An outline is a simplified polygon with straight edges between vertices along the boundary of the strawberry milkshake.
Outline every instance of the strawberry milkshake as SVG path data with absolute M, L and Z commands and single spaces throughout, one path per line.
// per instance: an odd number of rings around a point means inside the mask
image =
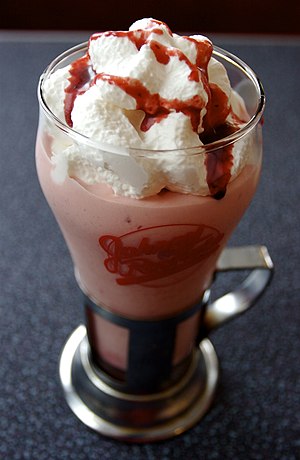
M 153 19 L 143 19 L 133 24 L 128 31 L 95 33 L 88 42 L 65 53 L 52 63 L 41 78 L 39 97 L 41 109 L 36 148 L 36 164 L 41 187 L 62 231 L 74 263 L 76 279 L 86 298 L 87 328 L 93 359 L 98 367 L 121 381 L 126 381 L 134 362 L 137 367 L 154 356 L 153 363 L 167 370 L 166 379 L 187 362 L 196 343 L 203 313 L 200 302 L 213 281 L 217 259 L 248 206 L 255 192 L 260 173 L 262 151 L 259 116 L 263 102 L 248 95 L 247 83 L 259 87 L 255 75 L 245 64 L 223 51 L 213 47 L 208 38 L 198 35 L 184 37 L 172 33 L 166 24 Z M 156 330 L 147 341 L 146 324 L 157 324 L 172 318 L 180 319 L 161 334 Z M 134 338 L 128 322 L 143 325 L 138 338 Z M 148 388 L 149 374 L 145 370 L 145 378 L 138 383 L 146 391 L 152 391 L 155 386 Z M 138 357 L 131 358 L 134 350 L 140 349 Z M 160 358 L 166 348 L 168 357 Z M 149 343 L 154 344 L 150 357 Z

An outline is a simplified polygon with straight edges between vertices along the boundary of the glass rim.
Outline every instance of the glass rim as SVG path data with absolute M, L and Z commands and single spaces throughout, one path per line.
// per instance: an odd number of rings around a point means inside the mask
M 38 86 L 38 100 L 40 105 L 49 120 L 55 122 L 56 126 L 66 133 L 75 140 L 96 149 L 104 150 L 119 154 L 131 152 L 134 153 L 140 152 L 140 154 L 152 152 L 150 154 L 161 153 L 171 153 L 183 151 L 187 154 L 192 154 L 207 153 L 225 147 L 238 141 L 254 129 L 261 119 L 264 111 L 266 99 L 264 89 L 260 80 L 252 69 L 245 62 L 235 55 L 220 47 L 213 45 L 213 57 L 220 57 L 229 63 L 240 69 L 251 81 L 256 89 L 257 99 L 257 108 L 255 113 L 245 125 L 235 132 L 218 140 L 206 144 L 193 146 L 168 149 L 155 149 L 120 146 L 101 142 L 93 139 L 75 130 L 68 125 L 54 114 L 46 102 L 43 95 L 43 84 L 46 78 L 48 77 L 58 64 L 73 54 L 86 50 L 88 47 L 88 40 L 66 50 L 53 59 L 40 76 Z

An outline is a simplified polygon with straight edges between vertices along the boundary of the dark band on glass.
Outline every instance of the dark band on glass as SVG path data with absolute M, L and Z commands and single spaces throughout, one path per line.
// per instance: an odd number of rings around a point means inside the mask
M 168 382 L 172 371 L 172 362 L 175 344 L 177 326 L 181 323 L 199 312 L 208 301 L 208 294 L 203 297 L 201 302 L 186 310 L 174 316 L 161 319 L 147 320 L 130 319 L 114 313 L 95 303 L 85 295 L 84 298 L 84 303 L 87 315 L 89 310 L 91 310 L 104 319 L 116 325 L 129 330 L 128 366 L 125 378 L 126 382 L 126 390 L 141 393 L 158 391 L 164 382 Z M 94 345 L 90 343 L 92 350 Z

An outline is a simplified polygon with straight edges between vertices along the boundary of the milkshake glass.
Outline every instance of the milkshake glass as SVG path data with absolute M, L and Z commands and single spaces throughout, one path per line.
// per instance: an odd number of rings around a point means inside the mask
M 149 151 L 102 145 L 76 132 L 52 113 L 43 96 L 43 86 L 50 73 L 74 61 L 86 52 L 86 43 L 66 52 L 53 61 L 41 77 L 38 91 L 40 115 L 36 147 L 36 164 L 41 187 L 61 229 L 73 260 L 76 279 L 83 293 L 86 310 L 86 324 L 90 357 L 96 370 L 116 388 L 128 394 L 144 395 L 164 391 L 181 380 L 188 369 L 202 329 L 208 291 L 214 279 L 217 262 L 228 240 L 251 201 L 256 189 L 261 169 L 262 155 L 261 120 L 264 107 L 264 96 L 261 84 L 251 69 L 237 58 L 215 46 L 213 54 L 226 67 L 233 88 L 244 100 L 250 118 L 246 126 L 233 133 L 226 133 L 200 147 L 187 149 L 189 161 L 206 164 L 211 187 L 215 185 L 223 190 L 213 196 L 199 196 L 163 190 L 155 196 L 139 199 L 115 195 L 107 184 L 87 184 L 75 177 L 67 176 L 62 183 L 55 182 L 51 160 L 53 142 L 104 151 L 108 160 L 137 175 L 143 162 L 154 163 L 162 155 L 181 164 L 182 151 Z M 233 148 L 247 149 L 245 164 L 237 176 L 227 184 L 228 170 L 224 161 L 220 170 L 218 160 Z

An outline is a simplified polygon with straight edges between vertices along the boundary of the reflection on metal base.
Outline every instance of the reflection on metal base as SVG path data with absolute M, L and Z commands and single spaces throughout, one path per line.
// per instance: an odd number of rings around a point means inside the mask
M 136 442 L 145 442 L 169 438 L 180 434 L 192 426 L 206 413 L 212 402 L 218 379 L 219 370 L 217 357 L 213 346 L 207 338 L 200 343 L 199 349 L 195 351 L 190 367 L 186 375 L 175 385 L 162 392 L 144 395 L 137 395 L 121 392 L 106 383 L 95 370 L 90 360 L 89 347 L 85 326 L 81 325 L 72 334 L 65 345 L 60 360 L 60 377 L 68 405 L 79 419 L 90 428 L 104 435 L 122 440 Z

